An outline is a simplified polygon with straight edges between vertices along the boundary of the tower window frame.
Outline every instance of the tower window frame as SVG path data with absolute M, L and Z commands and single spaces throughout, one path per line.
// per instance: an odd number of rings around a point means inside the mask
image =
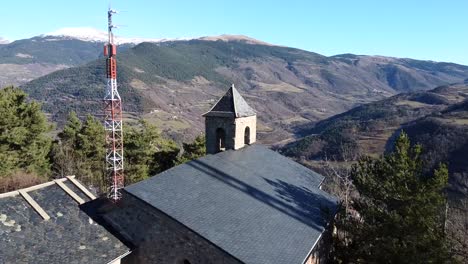
M 248 126 L 246 126 L 244 130 L 244 145 L 249 145 L 251 144 L 250 133 L 250 127 Z
M 219 126 L 216 130 L 216 152 L 221 152 L 226 150 L 226 133 L 224 128 L 220 127 Z

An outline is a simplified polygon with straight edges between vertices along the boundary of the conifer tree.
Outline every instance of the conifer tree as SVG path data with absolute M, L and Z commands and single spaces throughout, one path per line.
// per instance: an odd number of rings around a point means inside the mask
M 444 191 L 448 181 L 448 170 L 443 164 L 430 175 L 424 172 L 424 164 L 421 158 L 422 148 L 418 145 L 411 147 L 409 139 L 405 133 L 401 133 L 396 142 L 394 152 L 378 159 L 366 157 L 362 159 L 353 167 L 352 176 L 359 195 L 353 202 L 354 209 L 346 216 L 343 211 L 337 221 L 338 234 L 335 244 L 335 261 L 341 263 L 452 263 L 444 233 L 444 210 L 446 201 Z
M 89 115 L 84 122 L 81 122 L 75 113 L 71 112 L 63 130 L 59 135 L 59 139 L 54 146 L 52 154 L 52 158 L 54 162 L 54 171 L 59 176 L 74 175 L 86 184 L 91 185 L 98 188 L 101 193 L 106 192 L 108 176 L 105 167 L 105 135 L 103 126 L 97 119 Z M 177 161 L 179 150 L 174 141 L 163 138 L 155 126 L 151 125 L 145 121 L 141 120 L 137 126 L 126 125 L 124 129 L 124 172 L 126 185 L 143 180 L 175 165 Z
M 75 150 L 77 153 L 77 157 L 84 161 L 80 170 L 81 177 L 88 179 L 86 180 L 96 186 L 101 186 L 105 185 L 106 176 L 105 167 L 106 166 L 104 157 L 106 152 L 105 143 L 105 137 L 104 128 L 99 120 L 92 116 L 88 115 L 76 137 L 75 144 Z
M 76 140 L 78 134 L 81 129 L 82 125 L 81 121 L 78 117 L 75 111 L 71 111 L 68 116 L 67 121 L 61 133 L 58 135 L 61 140 L 73 144 Z
M 179 149 L 174 141 L 165 139 L 160 135 L 155 126 L 150 124 L 141 119 L 138 127 L 126 127 L 124 137 L 125 151 L 124 155 L 126 167 L 125 166 L 126 184 L 129 184 L 140 181 L 172 167 L 176 164 Z
M 184 163 L 188 161 L 202 157 L 206 155 L 205 138 L 205 137 L 200 135 L 196 137 L 194 141 L 191 143 L 183 143 L 183 153 L 180 157 L 178 161 L 179 164 Z
M 54 145 L 52 155 L 55 173 L 60 177 L 70 175 L 74 175 L 87 184 L 98 188 L 102 191 L 105 191 L 105 152 L 104 129 L 99 120 L 89 114 L 83 124 L 74 111 L 70 113 L 67 122 L 62 131 L 58 134 L 59 140 Z
M 27 100 L 27 94 L 18 88 L 8 87 L 0 90 L 0 177 L 7 177 L 14 172 L 19 170 L 46 177 L 50 171 L 50 163 L 48 157 L 52 140 L 48 134 L 51 130 L 52 126 L 48 123 L 39 103 Z

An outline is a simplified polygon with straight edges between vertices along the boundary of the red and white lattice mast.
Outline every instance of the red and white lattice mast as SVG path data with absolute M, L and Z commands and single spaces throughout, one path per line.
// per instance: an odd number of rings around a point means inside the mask
M 124 186 L 124 168 L 123 145 L 123 136 L 122 131 L 123 127 L 122 120 L 122 105 L 121 98 L 118 92 L 117 85 L 116 45 L 114 43 L 114 38 L 112 29 L 116 27 L 112 24 L 112 15 L 117 12 L 109 8 L 108 13 L 108 42 L 104 48 L 104 56 L 106 57 L 107 85 L 104 100 L 105 107 L 104 110 L 104 124 L 106 136 L 106 165 L 109 183 L 108 197 L 114 201 L 118 201 L 121 197 L 121 190 Z

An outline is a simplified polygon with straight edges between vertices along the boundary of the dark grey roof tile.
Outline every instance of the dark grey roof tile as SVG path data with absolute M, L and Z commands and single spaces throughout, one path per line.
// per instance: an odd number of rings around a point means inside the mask
M 95 223 L 80 208 L 78 204 L 58 186 L 54 184 L 28 193 L 46 212 L 50 217 L 49 221 L 43 220 L 31 206 L 19 195 L 0 198 L 0 263 L 106 263 L 130 251 L 126 246 L 103 227 Z M 84 199 L 83 194 L 78 194 Z
M 255 111 L 251 108 L 237 90 L 233 84 L 228 90 L 218 101 L 212 108 L 209 112 L 205 113 L 204 116 L 222 116 L 243 117 L 252 116 L 256 115 Z
M 260 145 L 251 145 L 236 151 L 228 151 L 204 157 L 173 168 L 142 182 L 126 187 L 126 191 L 167 214 L 245 263 L 299 263 L 304 260 L 309 251 L 324 229 L 328 219 L 336 211 L 337 199 L 318 188 L 323 179 L 322 176 L 283 156 Z

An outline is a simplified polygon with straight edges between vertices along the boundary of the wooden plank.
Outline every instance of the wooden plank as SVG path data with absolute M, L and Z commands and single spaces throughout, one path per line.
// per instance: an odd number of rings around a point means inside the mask
M 37 213 L 45 220 L 49 220 L 50 218 L 50 217 L 37 203 L 28 193 L 23 190 L 20 190 L 18 191 L 22 196 Z
M 55 183 L 60 187 L 69 195 L 77 202 L 81 205 L 82 204 L 86 202 L 63 183 L 63 181 L 55 180 Z
M 0 194 L 0 198 L 2 198 L 14 196 L 18 195 L 20 193 L 17 191 L 10 191 L 12 192 L 2 193 Z
M 84 193 L 92 200 L 96 199 L 96 197 L 85 187 L 78 181 L 73 177 L 75 176 L 67 176 L 68 179 L 78 188 Z
M 49 181 L 51 182 L 47 182 L 29 187 L 28 187 L 21 189 L 19 189 L 25 192 L 28 192 L 43 188 L 52 185 L 56 183 L 53 181 Z M 9 192 L 5 193 L 1 193 L 0 195 L 0 198 L 9 197 L 19 195 L 19 190 L 18 190 Z M 63 182 L 67 180 L 67 178 L 64 178 L 56 180 L 59 181 Z
M 21 189 L 23 191 L 28 192 L 39 189 L 52 185 L 56 184 L 55 183 L 54 181 L 49 181 L 51 182 L 48 182 L 40 184 L 25 188 Z

